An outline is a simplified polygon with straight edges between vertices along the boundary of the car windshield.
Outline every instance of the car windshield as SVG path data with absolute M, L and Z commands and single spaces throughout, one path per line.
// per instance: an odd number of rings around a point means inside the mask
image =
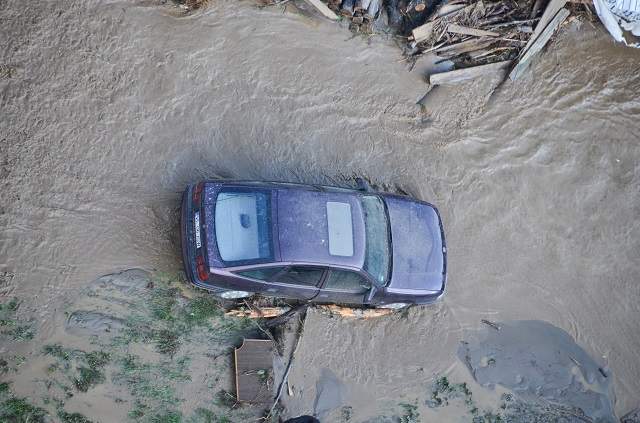
M 270 201 L 270 193 L 260 191 L 237 191 L 223 191 L 218 194 L 215 205 L 215 229 L 216 241 L 220 257 L 225 262 L 234 264 L 260 262 L 272 258 L 273 254 L 272 247 Z
M 387 218 L 383 202 L 378 196 L 372 195 L 365 195 L 361 197 L 364 214 L 366 239 L 364 270 L 368 272 L 376 281 L 380 285 L 384 285 L 388 279 L 390 255 L 390 250 Z

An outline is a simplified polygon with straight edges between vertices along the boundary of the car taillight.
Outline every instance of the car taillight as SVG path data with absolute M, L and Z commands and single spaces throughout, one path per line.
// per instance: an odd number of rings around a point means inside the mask
M 206 267 L 204 262 L 204 258 L 201 256 L 197 256 L 196 259 L 197 271 L 199 279 L 204 281 L 208 279 L 209 273 L 208 269 Z
M 193 191 L 193 201 L 194 205 L 199 205 L 201 196 L 203 189 L 204 184 L 200 181 L 195 187 Z

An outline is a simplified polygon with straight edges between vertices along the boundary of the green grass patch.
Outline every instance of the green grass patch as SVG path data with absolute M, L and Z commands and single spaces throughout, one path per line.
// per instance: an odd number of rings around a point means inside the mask
M 25 398 L 21 398 L 14 396 L 10 390 L 10 387 L 8 383 L 2 383 L 0 386 L 0 422 L 15 423 L 39 423 L 44 422 L 47 415 L 45 410 L 32 404 Z
M 16 297 L 6 303 L 0 304 L 0 326 L 5 328 L 0 333 L 7 336 L 16 341 L 24 341 L 33 339 L 36 333 L 31 322 L 25 322 L 17 318 L 17 312 L 20 306 L 20 302 Z
M 404 403 L 400 404 L 400 405 L 403 410 L 403 412 L 400 418 L 400 423 L 419 423 L 420 421 L 419 417 L 420 415 L 415 404 Z
M 219 303 L 213 296 L 205 296 L 197 297 L 191 300 L 183 310 L 183 320 L 190 326 L 205 326 L 211 318 L 219 318 L 223 316 L 224 312 Z
M 63 374 L 73 385 L 78 392 L 86 392 L 92 387 L 105 382 L 106 378 L 104 371 L 104 367 L 110 362 L 111 358 L 110 354 L 102 351 L 86 352 L 78 350 L 67 349 L 58 344 L 52 344 L 43 346 L 43 353 L 56 358 L 57 362 L 49 366 L 47 369 L 48 374 L 53 378 L 59 372 Z M 57 386 L 61 387 L 68 398 L 69 394 L 66 387 L 67 386 L 57 380 Z
M 135 355 L 128 354 L 118 359 L 119 371 L 114 374 L 114 382 L 125 385 L 135 399 L 134 407 L 129 413 L 130 418 L 138 421 L 142 420 L 152 422 L 162 418 L 173 418 L 179 414 L 172 408 L 182 400 L 177 397 L 174 384 L 178 382 L 189 382 L 191 378 L 188 368 L 190 359 L 186 357 L 176 360 L 168 360 L 157 363 L 144 362 Z
M 213 295 L 201 294 L 191 299 L 180 296 L 180 290 L 171 286 L 171 282 L 164 278 L 158 278 L 143 295 L 133 314 L 127 318 L 125 329 L 120 331 L 118 335 L 114 340 L 114 346 L 119 347 L 125 346 L 133 342 L 148 343 L 153 343 L 157 352 L 172 357 L 177 354 L 184 343 L 190 341 L 195 336 L 200 337 L 199 342 L 220 343 L 233 343 L 242 338 L 242 334 L 254 324 L 250 319 L 226 317 L 220 302 Z
M 57 414 L 59 418 L 62 423 L 92 423 L 92 421 L 83 415 L 79 413 L 69 413 L 61 409 L 59 409 Z
M 150 420 L 151 423 L 182 423 L 182 414 L 178 412 L 168 412 L 163 414 L 154 415 Z
M 447 377 L 444 376 L 437 379 L 432 388 L 431 397 L 426 404 L 431 408 L 435 408 L 449 405 L 449 400 L 461 398 L 474 415 L 474 409 L 477 409 L 472 398 L 472 393 L 466 383 L 450 383 Z

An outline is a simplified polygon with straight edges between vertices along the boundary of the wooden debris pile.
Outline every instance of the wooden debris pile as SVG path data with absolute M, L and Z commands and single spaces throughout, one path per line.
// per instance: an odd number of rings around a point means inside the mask
M 332 19 L 339 19 L 339 15 L 350 20 L 350 29 L 355 32 L 372 33 L 376 22 L 376 28 L 386 27 L 391 31 L 408 39 L 405 52 L 409 59 L 414 60 L 423 55 L 428 54 L 437 56 L 434 66 L 445 62 L 453 72 L 444 72 L 448 75 L 434 74 L 429 82 L 433 85 L 456 83 L 487 74 L 509 74 L 511 79 L 516 79 L 528 65 L 530 59 L 542 49 L 559 26 L 571 12 L 565 6 L 568 0 L 321 0 L 307 0 L 326 16 Z
M 570 13 L 565 7 L 566 0 L 551 0 L 540 17 L 542 0 L 526 1 L 505 0 L 493 1 L 474 1 L 454 0 L 439 6 L 425 23 L 412 29 L 408 39 L 408 56 L 417 56 L 428 53 L 434 54 L 440 59 L 436 63 L 448 61 L 453 65 L 453 72 L 431 75 L 430 82 L 433 85 L 461 82 L 485 74 L 505 74 L 507 71 L 512 79 L 516 79 L 526 67 L 531 57 L 541 50 L 557 28 Z
M 350 20 L 350 29 L 355 32 L 370 33 L 374 32 L 372 26 L 375 20 L 380 14 L 380 10 L 382 6 L 382 0 L 328 0 L 327 4 L 330 10 L 339 15 Z

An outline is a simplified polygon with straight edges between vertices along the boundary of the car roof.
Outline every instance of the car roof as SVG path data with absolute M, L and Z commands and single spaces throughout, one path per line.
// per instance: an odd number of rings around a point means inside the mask
M 276 228 L 281 260 L 288 262 L 306 262 L 327 265 L 345 266 L 362 268 L 364 263 L 365 241 L 364 216 L 358 193 L 354 192 L 339 192 L 326 190 L 277 188 L 277 217 L 274 222 Z
M 363 269 L 365 255 L 365 239 L 364 216 L 360 200 L 360 191 L 334 187 L 274 182 L 240 181 L 210 181 L 222 189 L 228 187 L 271 190 L 273 196 L 272 209 L 273 241 L 279 254 L 275 257 L 277 262 L 286 262 L 314 264 L 322 266 L 336 266 Z

